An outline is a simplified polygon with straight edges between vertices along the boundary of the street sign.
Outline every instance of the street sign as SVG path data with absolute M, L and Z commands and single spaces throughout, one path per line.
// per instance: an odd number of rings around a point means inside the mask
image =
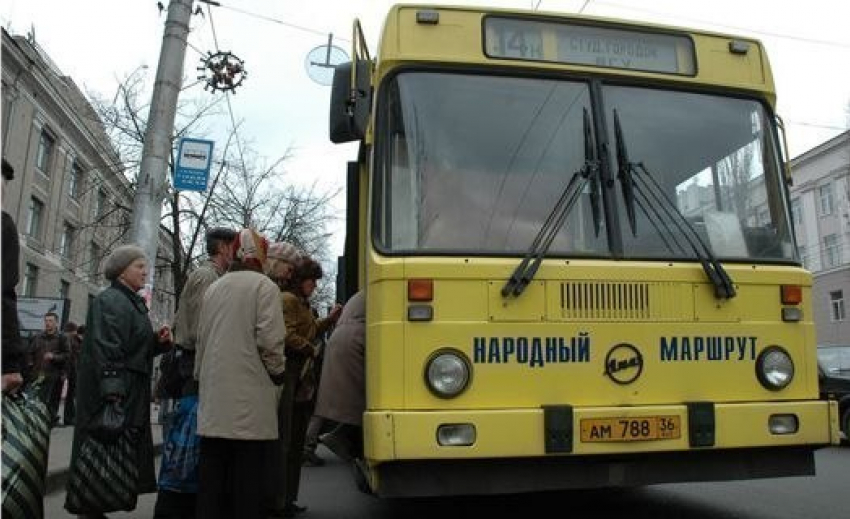
M 212 141 L 189 138 L 180 138 L 173 185 L 176 190 L 203 191 L 207 189 L 214 142 Z

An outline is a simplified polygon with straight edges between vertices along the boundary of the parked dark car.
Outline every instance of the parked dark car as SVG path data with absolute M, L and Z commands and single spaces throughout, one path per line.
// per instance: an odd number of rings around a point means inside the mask
M 840 425 L 846 441 L 850 441 L 850 345 L 818 345 L 818 354 L 819 381 L 821 397 L 833 399 L 838 401 L 841 419 Z

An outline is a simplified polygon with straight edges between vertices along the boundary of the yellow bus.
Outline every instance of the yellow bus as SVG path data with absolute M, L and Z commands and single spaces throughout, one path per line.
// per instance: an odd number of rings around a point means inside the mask
M 363 289 L 367 297 L 365 455 L 359 466 L 369 491 L 389 497 L 503 493 L 676 482 L 744 479 L 815 474 L 814 451 L 839 441 L 836 404 L 819 399 L 810 274 L 802 267 L 793 232 L 773 81 L 764 46 L 750 38 L 613 19 L 518 10 L 400 5 L 390 9 L 374 56 L 355 21 L 352 62 L 337 66 L 330 102 L 330 138 L 334 143 L 360 141 L 358 159 L 348 164 L 348 226 L 341 272 L 348 291 Z

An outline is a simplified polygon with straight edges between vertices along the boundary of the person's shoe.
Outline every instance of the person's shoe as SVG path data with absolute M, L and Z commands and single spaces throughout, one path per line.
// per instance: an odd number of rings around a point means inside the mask
M 289 503 L 283 508 L 281 516 L 285 518 L 290 518 L 294 517 L 298 514 L 305 512 L 307 509 L 307 507 L 297 505 L 296 503 Z
M 325 465 L 325 460 L 318 456 L 314 451 L 310 450 L 305 450 L 303 454 L 302 461 L 302 465 L 304 466 L 319 467 Z
M 345 461 L 349 462 L 353 460 L 354 458 L 351 447 L 346 439 L 338 433 L 339 429 L 333 429 L 335 430 L 319 436 L 319 441 L 329 448 L 332 452 Z

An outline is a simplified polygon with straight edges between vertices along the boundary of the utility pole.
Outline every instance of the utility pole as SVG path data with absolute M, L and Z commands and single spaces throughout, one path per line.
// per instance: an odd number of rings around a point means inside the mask
M 193 0 L 170 0 L 156 76 L 145 135 L 141 163 L 137 179 L 134 206 L 132 236 L 133 241 L 145 250 L 149 263 L 149 272 L 145 292 L 145 298 L 151 306 L 161 215 L 172 148 L 172 137 L 179 93 L 181 89 L 185 54 Z

